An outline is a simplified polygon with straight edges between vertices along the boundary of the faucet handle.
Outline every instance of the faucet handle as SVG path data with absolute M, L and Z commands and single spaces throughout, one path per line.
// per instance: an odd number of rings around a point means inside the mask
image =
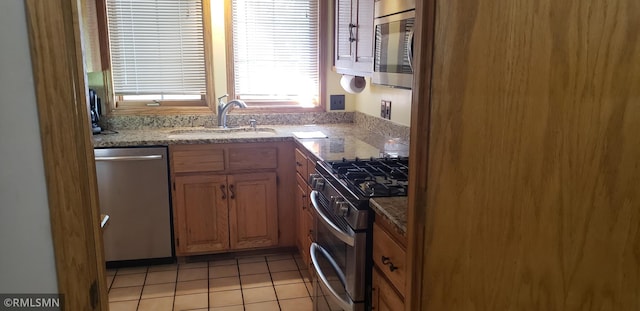
M 228 94 L 224 94 L 224 95 L 217 98 L 218 102 L 221 102 L 223 98 L 225 98 L 229 96 Z
M 256 129 L 257 121 L 256 119 L 250 119 L 249 122 L 250 127 L 254 129 Z

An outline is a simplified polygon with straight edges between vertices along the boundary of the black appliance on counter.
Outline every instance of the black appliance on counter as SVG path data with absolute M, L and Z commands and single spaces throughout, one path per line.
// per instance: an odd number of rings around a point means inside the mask
M 92 129 L 92 134 L 99 134 L 102 130 L 98 123 L 100 119 L 101 111 L 101 102 L 95 91 L 96 90 L 89 89 L 89 106 L 90 118 Z
M 309 180 L 313 190 L 311 194 L 312 207 L 316 212 L 315 241 L 311 246 L 310 251 L 315 271 L 314 282 L 314 311 L 341 310 L 357 311 L 370 309 L 371 294 L 372 240 L 373 215 L 369 207 L 369 198 L 376 197 L 406 196 L 408 184 L 408 158 L 376 158 L 318 162 L 315 174 L 311 174 Z

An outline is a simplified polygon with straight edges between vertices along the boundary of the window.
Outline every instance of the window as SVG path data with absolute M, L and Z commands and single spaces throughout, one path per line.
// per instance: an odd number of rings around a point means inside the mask
M 229 56 L 232 60 L 233 67 L 229 71 L 228 84 L 231 88 L 229 92 L 236 98 L 244 100 L 249 106 L 278 106 L 317 107 L 320 102 L 322 69 L 320 48 L 320 9 L 318 0 L 233 0 L 231 7 L 231 44 Z
M 207 78 L 204 29 L 205 21 L 203 0 L 107 0 L 106 4 L 113 85 L 113 90 L 119 105 L 200 105 L 206 106 Z

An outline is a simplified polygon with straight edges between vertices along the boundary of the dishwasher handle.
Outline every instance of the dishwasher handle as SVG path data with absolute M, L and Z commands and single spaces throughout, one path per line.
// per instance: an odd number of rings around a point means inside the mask
M 154 160 L 163 159 L 163 155 L 139 155 L 135 156 L 103 156 L 95 157 L 96 162 L 97 161 L 141 161 Z

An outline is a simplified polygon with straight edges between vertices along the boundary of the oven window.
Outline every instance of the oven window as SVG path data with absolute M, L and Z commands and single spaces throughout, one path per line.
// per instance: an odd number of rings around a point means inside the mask
M 409 61 L 409 41 L 412 28 L 413 30 L 415 18 L 409 18 L 398 21 L 376 25 L 375 35 L 376 41 L 374 68 L 374 72 L 399 73 L 406 73 L 411 74 L 412 70 Z
M 344 275 L 346 272 L 346 261 L 347 253 L 349 246 L 333 235 L 323 224 L 319 222 L 317 226 L 317 243 L 322 246 L 325 250 L 329 252 L 333 259 L 337 264 Z M 324 209 L 323 205 L 319 207 Z

